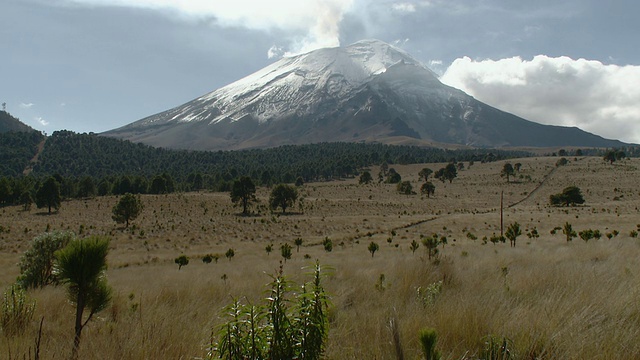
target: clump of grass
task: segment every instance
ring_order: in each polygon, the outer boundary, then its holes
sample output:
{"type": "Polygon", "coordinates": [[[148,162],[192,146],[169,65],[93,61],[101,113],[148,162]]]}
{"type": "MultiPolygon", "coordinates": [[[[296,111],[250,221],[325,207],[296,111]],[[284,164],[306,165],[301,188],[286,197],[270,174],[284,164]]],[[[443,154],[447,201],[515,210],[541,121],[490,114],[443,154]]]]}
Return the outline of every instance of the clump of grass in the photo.
{"type": "Polygon", "coordinates": [[[1,307],[0,318],[0,325],[4,334],[9,337],[23,334],[33,318],[36,305],[35,301],[30,299],[26,294],[25,290],[17,285],[11,285],[4,293],[1,307]]]}

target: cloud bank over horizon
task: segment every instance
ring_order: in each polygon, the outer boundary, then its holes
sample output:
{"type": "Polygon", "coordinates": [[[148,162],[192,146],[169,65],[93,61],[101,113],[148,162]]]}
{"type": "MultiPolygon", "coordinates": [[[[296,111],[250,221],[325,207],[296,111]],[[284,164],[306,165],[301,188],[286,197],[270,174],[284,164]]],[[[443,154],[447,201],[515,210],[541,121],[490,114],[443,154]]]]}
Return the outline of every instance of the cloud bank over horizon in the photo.
{"type": "Polygon", "coordinates": [[[193,0],[189,1],[177,0],[63,0],[70,4],[89,6],[107,6],[149,9],[163,12],[170,17],[178,17],[185,20],[200,21],[214,20],[215,24],[224,27],[240,27],[253,30],[268,31],[283,31],[291,35],[281,40],[287,45],[275,44],[267,53],[269,57],[294,55],[325,47],[335,47],[340,45],[340,23],[345,15],[352,7],[355,0],[310,0],[306,1],[288,0],[255,1],[251,0],[236,0],[232,2],[203,0],[193,0]]]}
{"type": "Polygon", "coordinates": [[[497,60],[473,60],[468,57],[458,58],[449,66],[440,80],[444,83],[462,90],[479,100],[500,109],[539,123],[553,125],[574,126],[602,136],[627,142],[640,143],[640,86],[640,66],[630,66],[606,65],[598,61],[581,59],[575,60],[568,57],[551,57],[539,55],[530,60],[514,57],[497,60]]]}

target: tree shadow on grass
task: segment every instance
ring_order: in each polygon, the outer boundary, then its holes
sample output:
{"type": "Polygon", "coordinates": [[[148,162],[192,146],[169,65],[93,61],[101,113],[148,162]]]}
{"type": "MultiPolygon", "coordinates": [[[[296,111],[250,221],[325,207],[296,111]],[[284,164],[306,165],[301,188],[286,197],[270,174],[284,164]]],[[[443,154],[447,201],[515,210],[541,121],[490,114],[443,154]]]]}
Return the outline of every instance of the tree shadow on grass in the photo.
{"type": "Polygon", "coordinates": [[[59,213],[59,211],[53,211],[50,213],[47,211],[40,211],[42,212],[38,212],[34,213],[34,215],[39,216],[49,216],[54,215],[59,213]]]}

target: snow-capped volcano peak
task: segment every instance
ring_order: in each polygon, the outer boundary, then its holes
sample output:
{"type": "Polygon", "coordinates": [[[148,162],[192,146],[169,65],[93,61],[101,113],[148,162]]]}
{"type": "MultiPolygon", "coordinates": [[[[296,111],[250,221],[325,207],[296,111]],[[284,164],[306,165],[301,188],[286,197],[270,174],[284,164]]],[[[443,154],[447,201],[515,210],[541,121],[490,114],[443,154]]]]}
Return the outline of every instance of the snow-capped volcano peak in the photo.
{"type": "MultiPolygon", "coordinates": [[[[258,102],[263,103],[255,114],[263,121],[275,114],[297,110],[284,108],[278,105],[295,99],[298,104],[305,99],[304,93],[314,90],[323,90],[329,95],[337,96],[360,85],[372,76],[385,72],[387,68],[401,62],[419,64],[419,62],[403,51],[381,41],[375,40],[364,40],[346,47],[326,48],[291,57],[286,57],[263,69],[242,79],[198,99],[204,101],[213,101],[218,108],[223,109],[221,116],[236,119],[248,115],[244,112],[236,113],[233,108],[244,107],[247,102],[258,102]]],[[[175,120],[179,118],[181,114],[176,114],[175,120]]]]}
{"type": "MultiPolygon", "coordinates": [[[[262,122],[274,117],[294,113],[301,115],[308,111],[308,104],[316,101],[310,98],[320,95],[331,97],[341,97],[359,87],[376,75],[384,73],[388,68],[397,64],[410,64],[418,66],[432,74],[436,78],[434,74],[418,61],[402,50],[378,40],[364,40],[345,47],[325,48],[290,57],[286,57],[248,76],[199,98],[189,106],[178,108],[169,119],[164,120],[184,122],[205,120],[212,123],[227,119],[234,121],[250,115],[262,122]],[[218,109],[213,117],[209,110],[213,108],[218,109]]],[[[149,123],[161,120],[153,117],[145,120],[149,123]]]]}

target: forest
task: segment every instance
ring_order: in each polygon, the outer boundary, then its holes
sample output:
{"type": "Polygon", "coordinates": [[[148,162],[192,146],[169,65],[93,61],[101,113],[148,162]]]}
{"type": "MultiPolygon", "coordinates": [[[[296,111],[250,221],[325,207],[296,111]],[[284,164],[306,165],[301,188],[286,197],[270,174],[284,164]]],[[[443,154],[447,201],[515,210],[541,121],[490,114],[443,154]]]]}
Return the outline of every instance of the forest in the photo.
{"type": "Polygon", "coordinates": [[[294,146],[290,145],[269,149],[207,152],[201,151],[169,150],[91,134],[79,134],[69,131],[57,131],[47,138],[37,160],[31,162],[45,136],[37,132],[9,132],[1,134],[2,138],[0,156],[3,160],[0,176],[0,203],[17,204],[29,196],[24,193],[29,192],[32,197],[46,178],[53,176],[60,186],[61,196],[65,199],[128,193],[141,194],[150,193],[155,194],[207,189],[213,191],[229,191],[233,180],[248,175],[260,185],[268,185],[280,183],[294,183],[299,178],[304,182],[325,181],[355,177],[364,168],[385,163],[389,165],[399,164],[446,162],[491,162],[509,158],[531,156],[528,152],[487,149],[466,149],[454,150],[357,143],[325,143],[294,146]]]}

